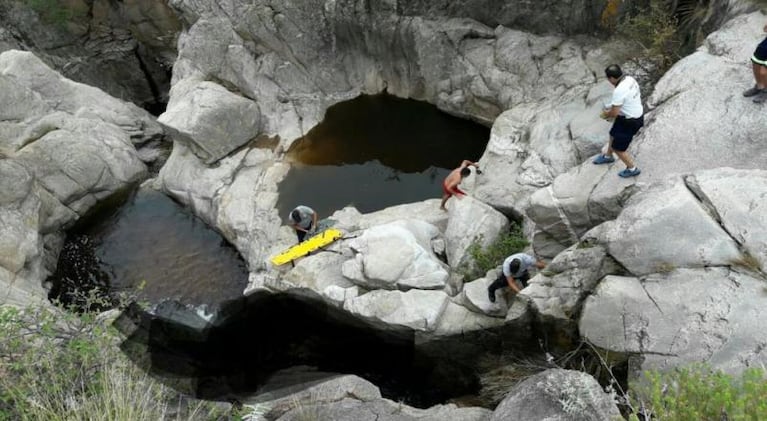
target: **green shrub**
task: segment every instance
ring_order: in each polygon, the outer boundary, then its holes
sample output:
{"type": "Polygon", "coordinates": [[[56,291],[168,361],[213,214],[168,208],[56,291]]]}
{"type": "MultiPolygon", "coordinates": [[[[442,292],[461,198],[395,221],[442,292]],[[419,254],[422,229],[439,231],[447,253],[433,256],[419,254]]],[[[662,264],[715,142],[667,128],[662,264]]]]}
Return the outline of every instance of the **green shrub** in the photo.
{"type": "Polygon", "coordinates": [[[44,23],[60,26],[64,26],[70,21],[84,17],[87,13],[84,7],[77,7],[63,0],[22,0],[22,2],[36,12],[44,23]]]}
{"type": "MultiPolygon", "coordinates": [[[[646,415],[652,415],[653,419],[668,421],[709,420],[767,420],[767,379],[762,369],[754,368],[745,370],[740,377],[733,377],[717,370],[713,370],[703,365],[694,365],[690,367],[679,368],[669,372],[650,371],[645,373],[645,378],[632,387],[634,394],[632,401],[634,408],[645,408],[646,415]]],[[[634,414],[633,419],[639,418],[634,414]]]]}
{"type": "Polygon", "coordinates": [[[642,9],[628,18],[618,26],[618,34],[633,46],[632,51],[639,51],[638,55],[631,58],[642,67],[657,81],[682,55],[681,49],[682,45],[682,36],[678,29],[679,24],[669,3],[664,0],[651,0],[648,7],[642,9]]]}
{"type": "Polygon", "coordinates": [[[525,238],[522,232],[521,227],[517,224],[512,224],[510,230],[503,235],[499,236],[497,240],[487,247],[482,247],[482,235],[477,236],[467,250],[472,259],[472,262],[465,264],[460,270],[465,280],[467,281],[484,276],[486,272],[501,265],[504,259],[512,254],[520,252],[530,243],[525,238]]]}
{"type": "Polygon", "coordinates": [[[186,399],[157,381],[131,362],[119,349],[119,336],[116,330],[102,321],[96,312],[76,313],[41,304],[24,309],[7,306],[0,307],[0,420],[119,420],[216,419],[220,411],[211,403],[178,404],[186,399]]]}

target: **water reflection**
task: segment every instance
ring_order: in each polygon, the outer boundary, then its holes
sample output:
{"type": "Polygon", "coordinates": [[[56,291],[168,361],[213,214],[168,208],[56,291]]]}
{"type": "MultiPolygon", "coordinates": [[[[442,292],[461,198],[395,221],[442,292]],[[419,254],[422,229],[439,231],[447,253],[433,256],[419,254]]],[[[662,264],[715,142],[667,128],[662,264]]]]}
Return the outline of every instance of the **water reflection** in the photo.
{"type": "MultiPolygon", "coordinates": [[[[195,305],[206,304],[212,305],[240,296],[247,282],[247,267],[235,249],[227,244],[219,234],[185,208],[179,205],[163,194],[152,190],[141,190],[128,196],[124,204],[114,204],[89,218],[69,234],[68,244],[82,242],[85,237],[91,243],[95,259],[84,254],[78,257],[70,256],[67,261],[60,261],[54,283],[69,283],[59,288],[61,294],[92,277],[84,272],[107,275],[111,290],[139,291],[139,297],[154,303],[171,297],[183,303],[195,305]],[[72,273],[71,266],[80,268],[76,279],[56,279],[59,273],[72,273]]],[[[89,251],[81,246],[78,250],[89,251]]]]}
{"type": "Polygon", "coordinates": [[[328,109],[324,120],[303,138],[295,142],[288,152],[288,157],[296,163],[281,184],[278,207],[281,215],[286,215],[296,204],[307,204],[325,216],[346,205],[353,204],[362,212],[370,212],[393,205],[441,197],[441,180],[464,159],[477,160],[483,154],[489,135],[489,128],[445,114],[430,104],[383,95],[364,96],[338,104],[328,109]]]}

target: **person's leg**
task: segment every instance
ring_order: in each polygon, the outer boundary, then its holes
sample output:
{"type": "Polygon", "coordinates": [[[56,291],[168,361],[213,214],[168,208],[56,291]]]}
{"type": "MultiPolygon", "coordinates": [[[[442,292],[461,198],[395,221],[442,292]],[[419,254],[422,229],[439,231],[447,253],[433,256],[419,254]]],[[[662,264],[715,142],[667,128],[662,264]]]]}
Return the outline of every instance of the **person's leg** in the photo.
{"type": "Polygon", "coordinates": [[[442,201],[439,209],[446,210],[445,204],[450,197],[452,195],[447,194],[443,194],[442,201]]]}
{"type": "Polygon", "coordinates": [[[757,87],[762,86],[760,93],[753,98],[754,103],[762,103],[767,101],[767,66],[754,63],[755,69],[754,67],[755,78],[757,82],[757,87]]]}
{"type": "Polygon", "coordinates": [[[297,237],[298,239],[298,243],[304,242],[303,241],[306,235],[306,232],[300,230],[296,230],[297,237]]]}
{"type": "Polygon", "coordinates": [[[489,285],[488,290],[488,297],[491,302],[496,302],[495,292],[496,290],[507,286],[507,282],[505,277],[502,272],[497,279],[489,285]]]}
{"type": "Polygon", "coordinates": [[[628,153],[627,151],[615,151],[620,160],[626,165],[626,168],[631,169],[635,168],[634,163],[631,157],[628,153]]]}
{"type": "Polygon", "coordinates": [[[593,161],[593,163],[598,165],[601,164],[606,164],[614,162],[613,152],[612,144],[614,140],[611,134],[610,135],[605,153],[598,155],[593,161]]]}

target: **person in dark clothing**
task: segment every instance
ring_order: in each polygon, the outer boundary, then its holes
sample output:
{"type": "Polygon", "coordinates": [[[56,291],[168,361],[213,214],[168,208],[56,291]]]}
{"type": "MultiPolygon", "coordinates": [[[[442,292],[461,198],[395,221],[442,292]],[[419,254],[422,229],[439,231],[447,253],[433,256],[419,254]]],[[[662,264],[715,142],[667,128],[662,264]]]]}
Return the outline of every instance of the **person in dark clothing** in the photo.
{"type": "Polygon", "coordinates": [[[317,213],[312,208],[303,205],[299,205],[290,212],[288,219],[292,227],[296,232],[299,243],[303,242],[307,234],[317,227],[317,213]]]}

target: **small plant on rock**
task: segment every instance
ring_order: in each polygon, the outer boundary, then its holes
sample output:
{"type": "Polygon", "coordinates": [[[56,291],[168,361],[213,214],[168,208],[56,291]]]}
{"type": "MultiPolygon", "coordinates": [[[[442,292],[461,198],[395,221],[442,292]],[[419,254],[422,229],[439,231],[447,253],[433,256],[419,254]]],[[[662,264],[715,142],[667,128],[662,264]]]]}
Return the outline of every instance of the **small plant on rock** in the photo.
{"type": "Polygon", "coordinates": [[[468,252],[471,257],[472,262],[463,265],[460,270],[464,277],[464,280],[469,281],[484,276],[486,272],[501,265],[504,259],[512,254],[521,252],[529,243],[523,235],[521,227],[517,224],[513,224],[508,232],[499,236],[497,240],[487,247],[482,246],[483,237],[481,235],[476,238],[468,248],[468,252]]]}

